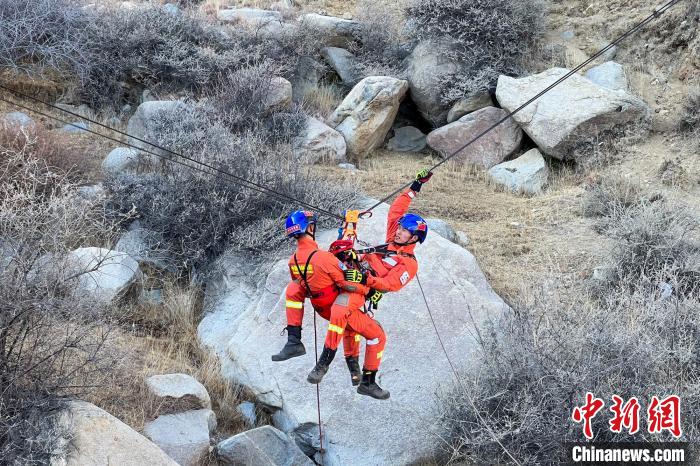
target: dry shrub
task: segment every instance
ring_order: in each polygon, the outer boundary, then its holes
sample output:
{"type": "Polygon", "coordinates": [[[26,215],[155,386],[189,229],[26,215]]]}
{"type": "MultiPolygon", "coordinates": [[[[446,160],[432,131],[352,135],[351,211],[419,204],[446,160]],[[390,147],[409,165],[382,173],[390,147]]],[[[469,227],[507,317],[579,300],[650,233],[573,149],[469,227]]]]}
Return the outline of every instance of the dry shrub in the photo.
{"type": "Polygon", "coordinates": [[[318,118],[325,121],[340,104],[344,97],[344,92],[339,86],[331,84],[318,84],[320,85],[305,90],[302,100],[301,105],[305,112],[318,118]]]}
{"type": "Polygon", "coordinates": [[[615,213],[626,209],[640,202],[642,195],[642,189],[638,184],[622,177],[605,177],[589,187],[585,198],[582,207],[584,215],[590,217],[613,217],[615,213]]]}

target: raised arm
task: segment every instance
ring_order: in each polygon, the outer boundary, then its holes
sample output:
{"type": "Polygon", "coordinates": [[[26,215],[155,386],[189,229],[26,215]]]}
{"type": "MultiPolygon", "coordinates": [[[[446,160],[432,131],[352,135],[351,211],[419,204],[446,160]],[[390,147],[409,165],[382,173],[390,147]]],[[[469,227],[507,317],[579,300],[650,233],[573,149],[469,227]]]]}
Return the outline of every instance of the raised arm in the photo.
{"type": "Polygon", "coordinates": [[[423,183],[427,182],[432,177],[432,173],[425,169],[417,174],[414,181],[409,188],[396,198],[390,207],[387,221],[386,238],[386,242],[392,242],[398,226],[398,220],[408,212],[411,202],[420,191],[423,183]]]}

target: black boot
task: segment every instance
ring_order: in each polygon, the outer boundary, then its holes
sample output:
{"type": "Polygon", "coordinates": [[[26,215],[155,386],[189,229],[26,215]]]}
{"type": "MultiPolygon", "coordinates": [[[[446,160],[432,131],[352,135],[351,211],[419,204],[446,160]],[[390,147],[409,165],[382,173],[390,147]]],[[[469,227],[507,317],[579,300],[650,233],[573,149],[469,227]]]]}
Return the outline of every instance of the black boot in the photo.
{"type": "Polygon", "coordinates": [[[324,376],[327,372],[331,363],[335,357],[336,351],[331,349],[324,346],[322,353],[317,363],[313,369],[307,377],[307,382],[314,384],[319,384],[324,376]]]}
{"type": "Polygon", "coordinates": [[[346,357],[346,361],[348,368],[350,372],[352,385],[355,386],[359,385],[362,373],[360,367],[357,357],[350,356],[346,357]]]}
{"type": "Polygon", "coordinates": [[[357,393],[375,398],[375,399],[384,400],[388,399],[390,395],[389,391],[382,389],[375,381],[377,371],[363,370],[361,382],[357,389],[357,393]]]}
{"type": "Polygon", "coordinates": [[[286,327],[288,334],[288,341],[279,353],[271,357],[272,361],[283,361],[295,357],[304,355],[306,353],[305,348],[301,340],[301,326],[288,326],[286,327]]]}

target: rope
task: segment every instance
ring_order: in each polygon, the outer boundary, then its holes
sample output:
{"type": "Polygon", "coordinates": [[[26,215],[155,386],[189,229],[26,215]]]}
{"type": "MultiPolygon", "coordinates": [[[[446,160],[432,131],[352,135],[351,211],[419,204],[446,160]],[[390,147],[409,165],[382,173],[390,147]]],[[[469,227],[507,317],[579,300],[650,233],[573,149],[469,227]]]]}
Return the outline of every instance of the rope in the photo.
{"type": "MultiPolygon", "coordinates": [[[[76,117],[98,126],[146,144],[175,156],[211,170],[227,177],[227,181],[235,180],[242,183],[248,188],[277,197],[277,198],[295,202],[302,206],[329,216],[342,220],[344,217],[300,200],[259,183],[252,181],[203,162],[173,151],[154,143],[140,138],[73,112],[59,107],[24,93],[12,89],[0,84],[0,89],[7,91],[76,117]]],[[[160,158],[166,161],[177,163],[183,166],[216,176],[216,174],[178,161],[166,156],[95,131],[88,128],[83,128],[65,120],[16,102],[0,97],[0,101],[7,103],[56,121],[63,123],[109,140],[160,158]]]]}
{"type": "MultiPolygon", "coordinates": [[[[439,162],[431,167],[429,171],[435,170],[488,133],[536,100],[603,54],[607,51],[621,42],[638,30],[647,24],[658,18],[669,9],[682,0],[672,0],[667,3],[655,9],[652,14],[624,33],[599,51],[530,99],[469,141],[439,162]]],[[[371,211],[383,203],[390,199],[410,185],[413,181],[409,181],[370,207],[367,211],[371,211]]]]}
{"type": "MultiPolygon", "coordinates": [[[[320,443],[320,447],[319,452],[321,456],[321,465],[325,464],[323,458],[324,457],[323,438],[320,401],[320,384],[316,384],[317,413],[318,417],[319,437],[320,443]]],[[[315,309],[313,313],[314,317],[314,343],[315,357],[316,365],[318,362],[318,355],[317,332],[317,321],[316,312],[315,309]]]]}
{"type": "Polygon", "coordinates": [[[439,342],[455,378],[461,387],[478,419],[488,431],[489,433],[507,455],[516,465],[521,466],[521,464],[508,450],[500,441],[491,427],[481,415],[478,410],[466,387],[463,383],[451,359],[448,354],[445,346],[436,324],[423,288],[417,273],[416,278],[427,310],[439,342]]]}

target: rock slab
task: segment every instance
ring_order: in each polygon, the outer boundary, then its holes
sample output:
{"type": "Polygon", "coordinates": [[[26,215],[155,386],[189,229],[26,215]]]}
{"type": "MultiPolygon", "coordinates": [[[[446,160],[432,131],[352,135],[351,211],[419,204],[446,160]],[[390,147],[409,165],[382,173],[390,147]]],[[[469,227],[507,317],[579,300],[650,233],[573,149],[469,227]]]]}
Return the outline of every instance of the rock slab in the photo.
{"type": "Polygon", "coordinates": [[[387,149],[400,152],[418,152],[422,150],[426,147],[426,135],[422,133],[419,129],[411,126],[406,126],[394,129],[394,135],[388,142],[386,146],[387,149]]]}
{"type": "Polygon", "coordinates": [[[399,105],[408,90],[408,83],[404,80],[397,79],[392,77],[372,76],[360,81],[351,91],[330,117],[329,122],[345,139],[347,146],[347,153],[350,158],[359,159],[364,157],[373,149],[382,144],[398,112],[399,105]]]}
{"type": "MultiPolygon", "coordinates": [[[[574,74],[513,116],[517,122],[532,139],[543,153],[562,160],[573,158],[572,148],[589,141],[601,132],[620,126],[639,121],[649,114],[648,106],[640,99],[624,91],[607,89],[597,85],[582,76],[574,74]]],[[[538,74],[518,79],[500,75],[497,86],[496,97],[501,106],[510,112],[514,110],[569,72],[566,68],[554,68],[538,74]]]]}
{"type": "Polygon", "coordinates": [[[201,383],[191,376],[183,373],[167,374],[149,376],[146,380],[146,384],[151,394],[158,398],[168,398],[176,400],[180,400],[186,398],[198,400],[201,408],[211,409],[211,403],[210,397],[206,389],[201,383]]]}
{"type": "Polygon", "coordinates": [[[313,466],[314,462],[305,455],[288,435],[271,426],[265,426],[243,432],[219,443],[216,448],[219,459],[226,465],[245,466],[313,466]]]}
{"type": "MultiPolygon", "coordinates": [[[[444,157],[450,156],[459,150],[466,144],[507,116],[507,112],[502,109],[491,107],[487,107],[464,116],[457,121],[432,131],[427,137],[427,143],[444,157]]],[[[511,117],[459,152],[453,159],[465,163],[477,165],[485,168],[489,168],[503,161],[520,147],[524,133],[511,117]]]]}
{"type": "Polygon", "coordinates": [[[304,135],[295,139],[294,144],[294,152],[297,158],[301,163],[310,164],[322,162],[332,162],[337,163],[345,161],[347,148],[345,140],[339,132],[331,128],[321,121],[312,117],[308,117],[304,135]]]}
{"type": "Polygon", "coordinates": [[[493,182],[503,186],[512,192],[518,193],[537,194],[541,192],[548,180],[549,170],[545,161],[538,149],[534,148],[517,158],[511,161],[504,162],[491,168],[488,173],[493,182]]]}
{"type": "Polygon", "coordinates": [[[216,429],[216,418],[212,410],[206,409],[188,411],[183,413],[160,416],[153,421],[146,424],[144,428],[145,435],[156,444],[181,466],[197,466],[208,453],[210,445],[210,433],[216,429]]]}
{"type": "Polygon", "coordinates": [[[592,82],[602,87],[613,90],[621,90],[626,91],[628,88],[626,73],[622,65],[612,61],[609,61],[592,68],[586,72],[585,76],[592,82]]]}
{"type": "MultiPolygon", "coordinates": [[[[381,386],[391,391],[391,399],[381,402],[358,394],[351,385],[342,355],[336,359],[322,383],[324,406],[337,406],[343,409],[322,409],[327,464],[351,465],[405,464],[433,452],[435,441],[428,431],[439,428],[439,416],[434,401],[435,392],[447,387],[452,376],[448,365],[436,359],[434,333],[424,330],[431,328],[430,317],[424,307],[419,287],[414,280],[399,292],[386,294],[375,317],[387,331],[388,341],[378,379],[381,386]],[[430,368],[428,377],[415,377],[415,372],[430,368]]],[[[274,410],[273,420],[280,429],[294,436],[298,445],[309,455],[318,445],[316,402],[313,389],[305,377],[313,367],[313,316],[307,303],[302,338],[308,355],[279,363],[271,361],[270,356],[278,351],[286,340],[278,331],[286,325],[284,289],[290,280],[286,257],[266,268],[267,274],[253,280],[246,271],[233,265],[245,261],[245,257],[234,255],[220,259],[221,272],[207,283],[207,293],[204,305],[205,315],[198,328],[199,340],[218,356],[224,376],[244,385],[253,391],[259,402],[274,410]]],[[[416,248],[421,280],[448,351],[460,370],[469,370],[470,353],[478,348],[474,327],[488,318],[497,318],[509,310],[491,288],[472,254],[438,235],[429,235],[428,240],[416,248]]],[[[362,222],[359,229],[360,238],[373,244],[384,243],[388,205],[382,204],[374,210],[373,217],[362,222]]],[[[337,231],[323,231],[317,235],[320,246],[326,248],[337,236],[337,231]]],[[[327,322],[319,321],[318,328],[320,339],[326,334],[327,322]]]]}

